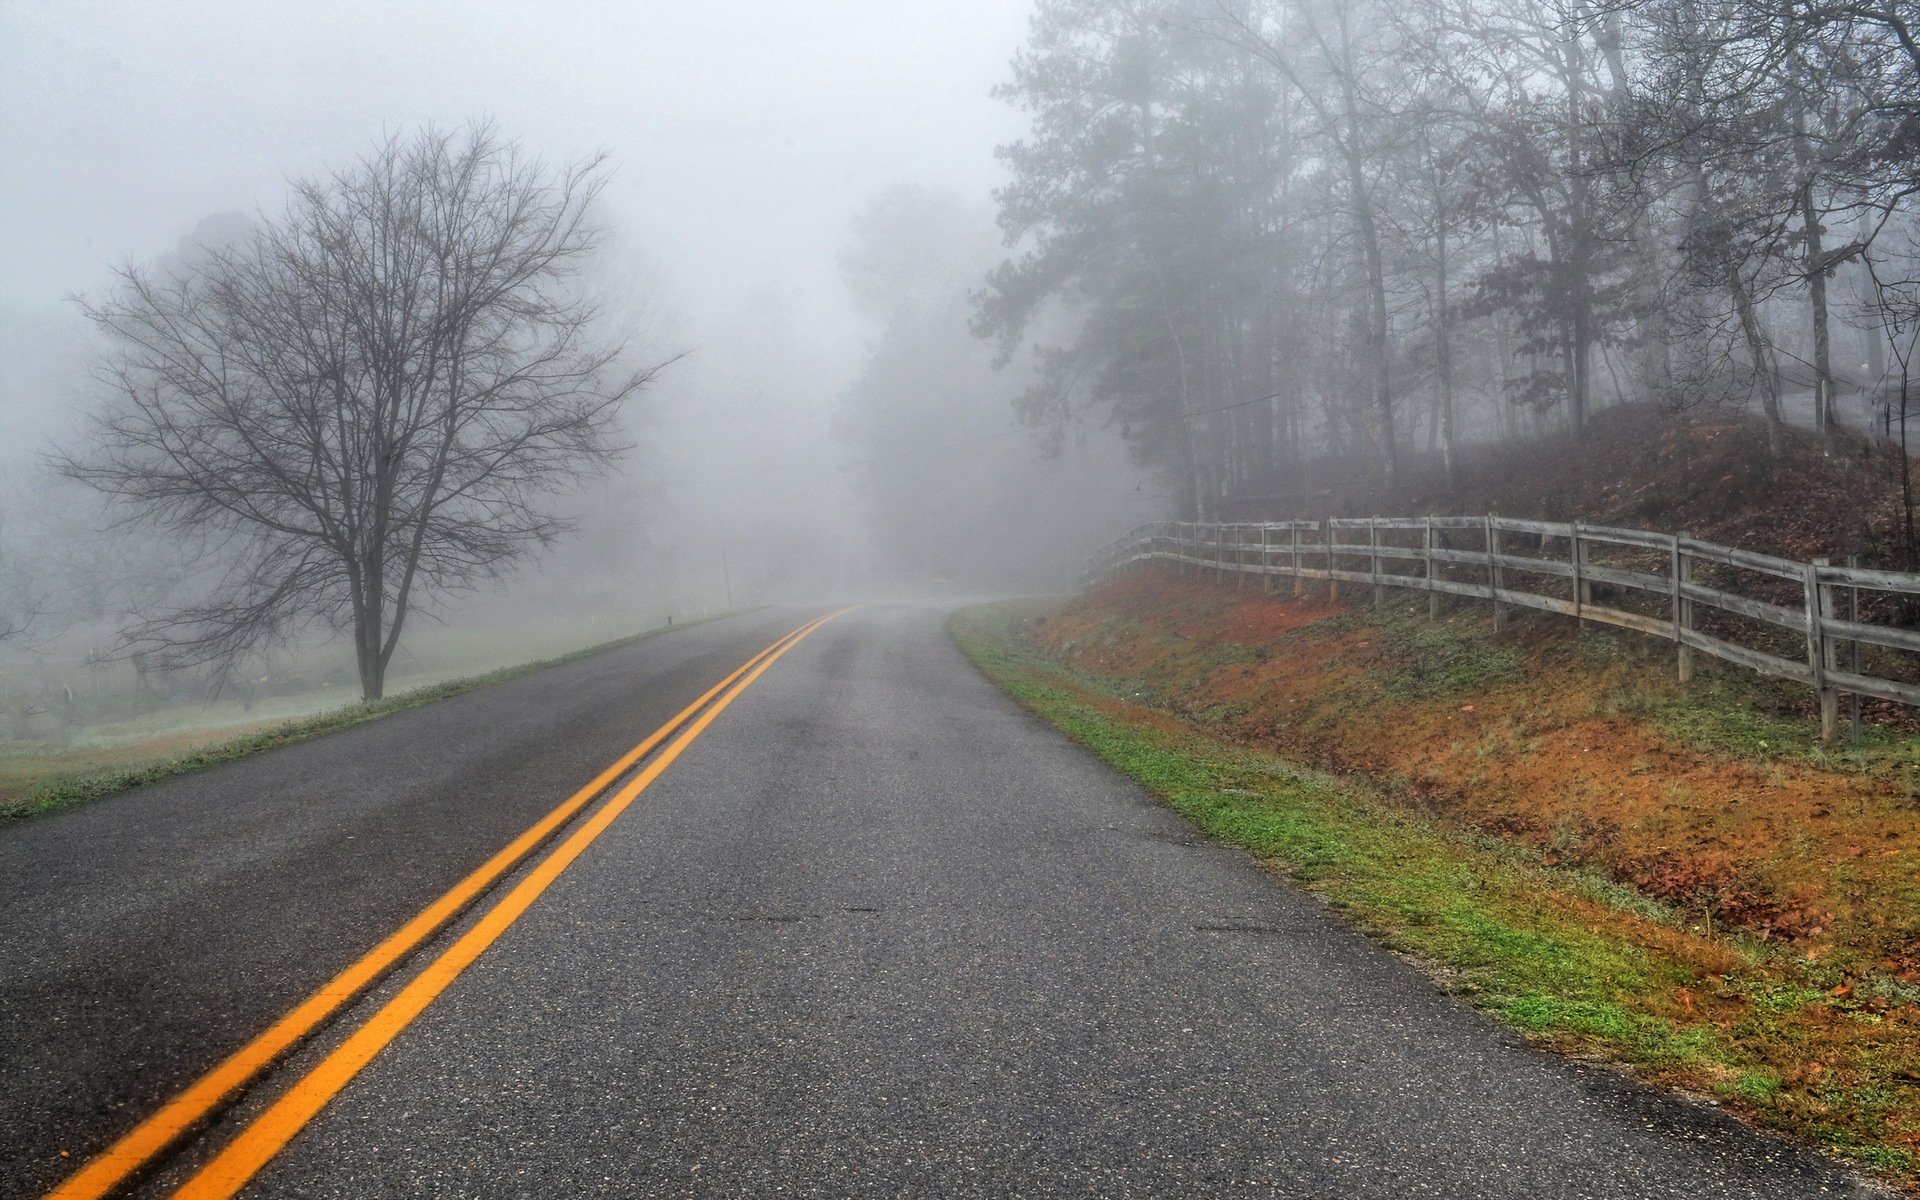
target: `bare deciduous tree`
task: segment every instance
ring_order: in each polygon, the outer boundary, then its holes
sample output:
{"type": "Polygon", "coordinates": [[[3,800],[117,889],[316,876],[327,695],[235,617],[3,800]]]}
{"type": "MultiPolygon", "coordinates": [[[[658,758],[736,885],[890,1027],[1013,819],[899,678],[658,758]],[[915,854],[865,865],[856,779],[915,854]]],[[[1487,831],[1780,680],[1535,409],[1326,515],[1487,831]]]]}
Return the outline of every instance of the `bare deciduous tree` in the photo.
{"type": "Polygon", "coordinates": [[[605,335],[578,280],[598,241],[589,211],[606,178],[603,157],[550,170],[484,124],[456,134],[431,129],[386,141],[349,169],[296,184],[286,212],[243,241],[163,278],[128,267],[115,294],[83,308],[114,346],[100,369],[112,400],[93,422],[89,443],[60,456],[61,470],[116,500],[130,518],[182,536],[215,564],[208,598],[145,621],[128,635],[177,664],[227,662],[313,623],[352,633],[364,698],[376,698],[408,617],[426,596],[475,584],[566,529],[549,504],[556,491],[620,453],[615,426],[621,408],[666,365],[632,367],[625,341],[605,335]]]}
{"type": "Polygon", "coordinates": [[[34,587],[32,580],[13,563],[4,543],[0,543],[0,643],[23,637],[47,616],[49,605],[43,593],[34,587]]]}

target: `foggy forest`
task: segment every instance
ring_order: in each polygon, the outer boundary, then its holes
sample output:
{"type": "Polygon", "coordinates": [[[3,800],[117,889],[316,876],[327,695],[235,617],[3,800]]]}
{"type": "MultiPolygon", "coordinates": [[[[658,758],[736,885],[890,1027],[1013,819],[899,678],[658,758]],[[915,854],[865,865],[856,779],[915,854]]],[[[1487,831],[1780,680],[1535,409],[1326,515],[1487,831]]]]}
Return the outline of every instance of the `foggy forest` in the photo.
{"type": "MultiPolygon", "coordinates": [[[[1526,455],[1529,444],[1581,436],[1610,408],[1738,411],[1763,424],[1772,455],[1789,427],[1906,459],[1907,375],[1920,322],[1908,141],[1920,67],[1901,5],[1445,3],[1041,3],[977,92],[1015,118],[1004,140],[941,149],[996,164],[990,188],[906,177],[874,187],[815,256],[832,267],[811,291],[858,332],[827,348],[772,291],[694,318],[636,224],[603,193],[610,180],[651,174],[610,136],[569,148],[485,111],[402,127],[385,117],[332,157],[282,153],[230,207],[184,224],[162,254],[97,243],[71,276],[17,289],[5,324],[8,439],[3,547],[8,709],[23,727],[74,719],[47,706],[233,696],[275,684],[349,683],[304,652],[352,628],[352,608],[328,572],[153,479],[122,404],[153,383],[156,324],[209,302],[204,292],[321,233],[307,226],[383,170],[431,153],[558,209],[570,240],[538,286],[577,339],[600,406],[538,476],[515,480],[515,532],[387,595],[385,630],[457,631],[533,605],[589,625],[619,611],[684,618],[787,594],[1059,588],[1090,546],[1139,520],[1289,517],[1439,505],[1459,494],[1462,463],[1526,455]]],[[[1915,565],[1911,515],[1888,565],[1915,565]]]]}
{"type": "MultiPolygon", "coordinates": [[[[566,241],[534,286],[596,407],[536,472],[514,480],[512,533],[387,592],[374,642],[407,626],[450,632],[534,605],[589,624],[619,610],[684,618],[783,595],[886,589],[969,591],[1059,588],[1088,547],[1143,518],[1299,517],[1457,495],[1462,463],[1582,434],[1612,407],[1737,410],[1764,424],[1771,454],[1789,427],[1813,430],[1829,453],[1843,432],[1905,462],[1907,374],[1920,321],[1909,148],[1920,66],[1900,5],[1443,3],[1042,3],[981,93],[1019,118],[1006,141],[942,149],[996,162],[1001,183],[969,191],[908,177],[873,188],[823,250],[835,277],[812,281],[859,331],[829,354],[774,293],[692,321],[638,224],[617,218],[607,181],[650,172],[606,135],[571,160],[486,111],[403,129],[384,121],[334,159],[285,153],[250,192],[179,230],[168,252],[100,245],[69,281],[71,304],[15,307],[6,321],[9,439],[3,543],[8,709],[22,726],[73,719],[47,706],[231,696],[283,683],[347,683],[305,651],[354,626],[334,574],[212,500],[185,501],[125,408],[158,382],[152,337],[167,320],[220,323],[211,289],[296,285],[256,278],[274,255],[340,253],[311,222],[349,219],[382,169],[476,170],[552,212],[566,241]]],[[[1910,516],[1894,558],[1915,565],[1910,516]]]]}

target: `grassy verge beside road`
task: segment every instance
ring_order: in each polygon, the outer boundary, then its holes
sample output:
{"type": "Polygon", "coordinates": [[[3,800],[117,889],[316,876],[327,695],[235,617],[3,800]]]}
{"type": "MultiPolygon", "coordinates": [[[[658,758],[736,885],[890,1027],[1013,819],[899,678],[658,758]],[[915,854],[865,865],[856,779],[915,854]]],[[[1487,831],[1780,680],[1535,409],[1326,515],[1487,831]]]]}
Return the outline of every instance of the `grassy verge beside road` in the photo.
{"type": "MultiPolygon", "coordinates": [[[[1233,675],[1260,657],[1261,639],[1199,649],[1170,633],[1158,639],[1123,637],[1114,624],[1088,642],[1097,597],[1067,617],[1032,606],[991,606],[956,617],[954,635],[981,670],[1023,704],[1130,776],[1211,835],[1243,848],[1326,899],[1361,927],[1422,965],[1440,986],[1558,1049],[1626,1064],[1657,1084],[1693,1091],[1774,1128],[1866,1165],[1920,1193],[1920,989],[1821,935],[1770,936],[1713,922],[1687,906],[1623,883],[1597,861],[1536,839],[1510,836],[1443,804],[1413,802],[1404,780],[1306,769],[1252,738],[1226,736],[1290,699],[1276,691],[1231,699],[1231,689],[1212,690],[1191,712],[1163,702],[1199,662],[1233,675]],[[1108,655],[1114,674],[1061,661],[1061,623],[1072,625],[1080,651],[1108,655]]],[[[1394,652],[1421,665],[1412,682],[1368,671],[1365,662],[1315,663],[1315,673],[1383,692],[1395,704],[1461,706],[1461,687],[1484,689],[1517,680],[1517,664],[1446,642],[1394,652]]],[[[1333,636],[1379,639],[1370,617],[1322,610],[1315,618],[1346,625],[1333,636]]]]}
{"type": "Polygon", "coordinates": [[[410,689],[371,703],[352,703],[294,719],[165,736],[90,749],[0,748],[0,823],[49,812],[284,745],[299,742],[659,635],[721,618],[717,616],[648,630],[555,656],[410,689]]]}

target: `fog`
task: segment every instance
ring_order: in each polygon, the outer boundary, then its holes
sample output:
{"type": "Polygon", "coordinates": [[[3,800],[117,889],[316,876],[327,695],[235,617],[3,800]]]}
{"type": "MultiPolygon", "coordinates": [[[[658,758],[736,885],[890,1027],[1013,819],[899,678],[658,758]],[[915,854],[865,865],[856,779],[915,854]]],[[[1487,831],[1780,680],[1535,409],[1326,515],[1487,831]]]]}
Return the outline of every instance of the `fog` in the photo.
{"type": "MultiPolygon", "coordinates": [[[[1110,444],[1057,447],[1019,425],[1010,402],[1020,385],[966,329],[966,305],[999,251],[990,192],[1006,181],[993,147],[1020,134],[1019,115],[989,95],[1025,31],[1024,1],[944,3],[346,4],[0,4],[0,387],[0,565],[25,631],[0,643],[0,683],[18,732],[48,730],[78,690],[131,687],[122,630],[193,589],[169,572],[169,549],[51,469],[47,455],[85,440],[102,343],[73,300],[109,293],[118,266],[167,267],[280,214],[290,181],[348,166],[383,137],[484,119],[549,164],[605,152],[614,170],[593,215],[605,235],[593,281],[642,355],[679,358],[620,417],[625,456],[555,501],[575,530],[498,577],[421,607],[394,663],[399,681],[416,682],[552,653],[654,626],[759,604],[1066,587],[1085,532],[1107,534],[1156,508],[1151,484],[1125,512],[1082,514],[1070,486],[1082,461],[1124,462],[1110,444]],[[900,495],[872,495],[871,461],[885,455],[853,421],[885,419],[873,374],[894,301],[856,293],[844,264],[874,198],[903,187],[954,198],[962,243],[921,247],[900,310],[947,318],[941,364],[967,380],[932,407],[917,396],[900,436],[943,464],[938,529],[952,555],[893,554],[876,514],[899,516],[900,495]],[[1010,480],[1064,508],[1006,537],[1005,501],[1010,480]]],[[[252,654],[239,675],[312,682],[347,700],[353,659],[322,629],[252,654]]],[[[213,693],[201,668],[156,689],[203,706],[213,693]]]]}
{"type": "Polygon", "coordinates": [[[1579,440],[1605,408],[1764,421],[1774,456],[1794,425],[1815,429],[1825,452],[1906,455],[1910,368],[1920,317],[1920,226],[1906,118],[1920,100],[1920,62],[1880,8],[1659,0],[1624,7],[1529,0],[968,0],[551,4],[7,3],[0,11],[0,603],[0,703],[29,732],[162,702],[332,696],[413,683],[755,605],[1061,591],[1092,547],[1142,520],[1321,516],[1460,496],[1462,461],[1498,464],[1552,439],[1579,440]],[[370,479],[425,481],[426,492],[381,511],[440,539],[325,567],[311,546],[363,537],[339,532],[325,472],[366,462],[370,479]],[[483,296],[344,353],[348,314],[375,297],[483,296]],[[437,451],[410,404],[475,397],[437,451]],[[511,287],[471,289],[504,246],[528,257],[511,287]],[[320,428],[358,403],[405,433],[320,428]],[[531,442],[490,464],[507,412],[531,442]],[[229,478],[154,475],[156,453],[190,476],[218,458],[229,478]],[[519,196],[536,219],[507,219],[488,197],[519,196]],[[307,467],[273,458],[286,445],[313,451],[307,467]]]}

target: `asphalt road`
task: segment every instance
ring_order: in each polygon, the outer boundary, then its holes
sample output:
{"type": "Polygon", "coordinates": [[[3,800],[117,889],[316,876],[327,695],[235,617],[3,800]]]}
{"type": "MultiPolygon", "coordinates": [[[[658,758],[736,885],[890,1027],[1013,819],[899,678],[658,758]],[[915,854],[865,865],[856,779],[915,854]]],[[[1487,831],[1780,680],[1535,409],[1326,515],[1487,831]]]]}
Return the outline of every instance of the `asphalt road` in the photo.
{"type": "Polygon", "coordinates": [[[1876,1194],[1830,1165],[1694,1104],[1654,1094],[1611,1072],[1550,1058],[1495,1027],[1237,852],[1201,842],[1183,822],[1003,698],[957,654],[933,606],[869,606],[829,624],[773,665],[519,921],[268,1166],[247,1194],[260,1197],[863,1196],[1707,1197],[1802,1199],[1876,1194]]]}
{"type": "Polygon", "coordinates": [[[772,610],[673,631],[604,654],[293,746],[0,830],[0,1197],[37,1196],[378,942],[736,666],[810,614],[772,610]]]}
{"type": "MultiPolygon", "coordinates": [[[[952,647],[937,606],[869,606],[830,623],[771,666],[512,927],[267,1166],[246,1194],[261,1197],[883,1196],[1688,1197],[1792,1198],[1876,1195],[1829,1164],[1700,1107],[1528,1048],[1236,852],[1200,841],[1182,821],[1002,697],[952,647]]],[[[115,1059],[207,1057],[200,1040],[241,1037],[299,988],[278,979],[310,954],[339,956],[408,904],[388,895],[394,875],[444,878],[440,824],[490,821],[485,848],[559,796],[519,797],[554,776],[576,783],[670,714],[658,690],[688,698],[793,621],[783,614],[674,636],[177,785],[163,810],[134,797],[0,835],[1,870],[28,865],[43,882],[8,892],[3,1087],[66,1116],[5,1119],[0,1138],[42,1147],[63,1118],[101,1131],[138,1105],[115,1059]],[[302,898],[284,874],[322,878],[309,847],[335,845],[314,813],[380,848],[335,849],[329,885],[302,898]],[[181,857],[192,868],[125,879],[92,856],[137,863],[181,857]],[[88,932],[72,961],[44,932],[68,920],[88,932]],[[114,1087],[102,1119],[88,1088],[114,1087]],[[178,1004],[218,1009],[178,1020],[178,1004]]],[[[9,1176],[9,1190],[48,1182],[43,1152],[9,1176]]]]}

